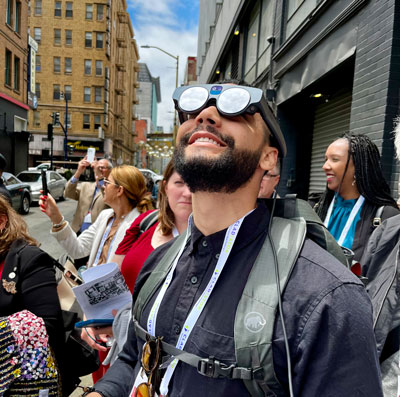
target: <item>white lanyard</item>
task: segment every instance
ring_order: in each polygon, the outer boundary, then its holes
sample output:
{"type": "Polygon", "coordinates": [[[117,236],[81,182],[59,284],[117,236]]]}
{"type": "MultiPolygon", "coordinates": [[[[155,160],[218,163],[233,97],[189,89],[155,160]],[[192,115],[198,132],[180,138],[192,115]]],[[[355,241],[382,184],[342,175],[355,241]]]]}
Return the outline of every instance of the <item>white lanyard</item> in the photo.
{"type": "MultiPolygon", "coordinates": [[[[176,347],[183,350],[186,343],[212,292],[226,263],[235,241],[240,228],[244,219],[249,214],[247,214],[229,227],[225,235],[224,241],[216,266],[207,286],[190,312],[183,326],[177,342],[176,347]]],[[[168,386],[178,362],[178,359],[174,359],[168,367],[160,385],[160,392],[162,396],[168,394],[168,386]]],[[[171,274],[171,279],[172,279],[174,267],[167,277],[171,274]]],[[[150,316],[149,314],[148,327],[150,320],[150,316]]],[[[164,296],[166,288],[162,295],[164,296]]],[[[162,291],[160,291],[159,296],[161,295],[162,291]]],[[[173,264],[176,265],[177,261],[173,264]]],[[[179,257],[182,254],[181,251],[179,257]]],[[[148,331],[150,332],[149,326],[148,331]]],[[[154,307],[156,303],[152,306],[154,307]]],[[[153,327],[154,332],[155,327],[153,327]]]]}
{"type": "MultiPolygon", "coordinates": [[[[365,200],[365,198],[361,195],[360,195],[351,212],[339,238],[338,243],[339,245],[343,245],[343,243],[355,218],[359,211],[365,200]]],[[[336,199],[336,196],[332,201],[329,207],[327,215],[324,222],[324,224],[328,229],[328,226],[336,199]]]]}
{"type": "MultiPolygon", "coordinates": [[[[114,216],[109,223],[104,233],[97,252],[96,257],[94,261],[92,266],[97,266],[106,240],[110,232],[115,219],[115,216],[114,216]]],[[[114,235],[114,237],[110,245],[107,256],[107,260],[108,260],[111,248],[113,243],[116,236],[116,232],[114,235]]]]}

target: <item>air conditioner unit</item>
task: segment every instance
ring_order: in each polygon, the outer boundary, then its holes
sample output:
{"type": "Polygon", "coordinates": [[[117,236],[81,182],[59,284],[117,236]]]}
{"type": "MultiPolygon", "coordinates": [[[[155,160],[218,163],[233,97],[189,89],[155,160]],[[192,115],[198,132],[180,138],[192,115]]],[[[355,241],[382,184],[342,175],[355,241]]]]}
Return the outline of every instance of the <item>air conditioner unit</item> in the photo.
{"type": "Polygon", "coordinates": [[[101,126],[99,127],[98,128],[98,138],[100,139],[104,139],[104,131],[101,126]]]}

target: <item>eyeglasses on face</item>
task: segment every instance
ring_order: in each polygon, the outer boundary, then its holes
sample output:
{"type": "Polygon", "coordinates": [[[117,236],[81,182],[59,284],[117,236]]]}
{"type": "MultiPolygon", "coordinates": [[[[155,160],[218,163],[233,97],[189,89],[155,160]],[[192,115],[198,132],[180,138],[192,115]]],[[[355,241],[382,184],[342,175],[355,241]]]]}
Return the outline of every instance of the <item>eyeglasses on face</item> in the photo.
{"type": "Polygon", "coordinates": [[[110,181],[104,178],[103,180],[104,186],[110,185],[114,185],[115,186],[120,187],[120,185],[116,183],[110,181]]]}
{"type": "Polygon", "coordinates": [[[98,169],[101,170],[106,170],[109,168],[104,166],[99,166],[98,169]]]}
{"type": "Polygon", "coordinates": [[[264,175],[264,177],[269,178],[271,178],[279,176],[278,174],[273,174],[269,172],[266,172],[264,175]]]}
{"type": "Polygon", "coordinates": [[[268,127],[271,133],[277,147],[282,157],[286,156],[286,144],[278,123],[261,89],[252,87],[242,86],[227,84],[204,84],[202,85],[177,87],[173,94],[173,98],[179,117],[181,123],[185,122],[191,115],[200,113],[205,108],[211,106],[215,106],[220,114],[226,117],[233,117],[245,114],[252,114],[259,113],[268,127]]]}

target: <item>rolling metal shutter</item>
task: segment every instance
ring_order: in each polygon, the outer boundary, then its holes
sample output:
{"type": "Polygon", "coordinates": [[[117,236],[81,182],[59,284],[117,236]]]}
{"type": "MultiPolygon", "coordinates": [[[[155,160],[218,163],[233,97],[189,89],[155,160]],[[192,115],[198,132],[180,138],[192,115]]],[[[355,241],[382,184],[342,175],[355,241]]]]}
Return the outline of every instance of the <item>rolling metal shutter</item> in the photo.
{"type": "Polygon", "coordinates": [[[325,161],[325,152],[330,143],[344,133],[349,131],[350,121],[352,95],[350,90],[333,97],[328,102],[318,105],[315,112],[312,146],[311,165],[310,176],[309,193],[324,191],[326,186],[326,177],[322,167],[325,161]]]}

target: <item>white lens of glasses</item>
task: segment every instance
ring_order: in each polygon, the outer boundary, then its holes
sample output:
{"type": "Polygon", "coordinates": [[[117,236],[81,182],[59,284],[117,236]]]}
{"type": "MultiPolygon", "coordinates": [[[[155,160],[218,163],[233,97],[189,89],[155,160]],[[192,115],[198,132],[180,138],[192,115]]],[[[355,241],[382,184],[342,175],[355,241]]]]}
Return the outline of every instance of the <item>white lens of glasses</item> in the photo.
{"type": "Polygon", "coordinates": [[[208,90],[203,87],[193,87],[189,88],[182,93],[179,99],[179,106],[183,111],[190,112],[195,111],[201,108],[206,102],[208,98],[208,90]]]}
{"type": "Polygon", "coordinates": [[[229,114],[234,114],[239,113],[246,108],[250,101],[250,94],[247,90],[237,87],[233,87],[235,88],[230,88],[222,92],[222,93],[218,99],[217,103],[218,109],[224,113],[229,114]]]}

